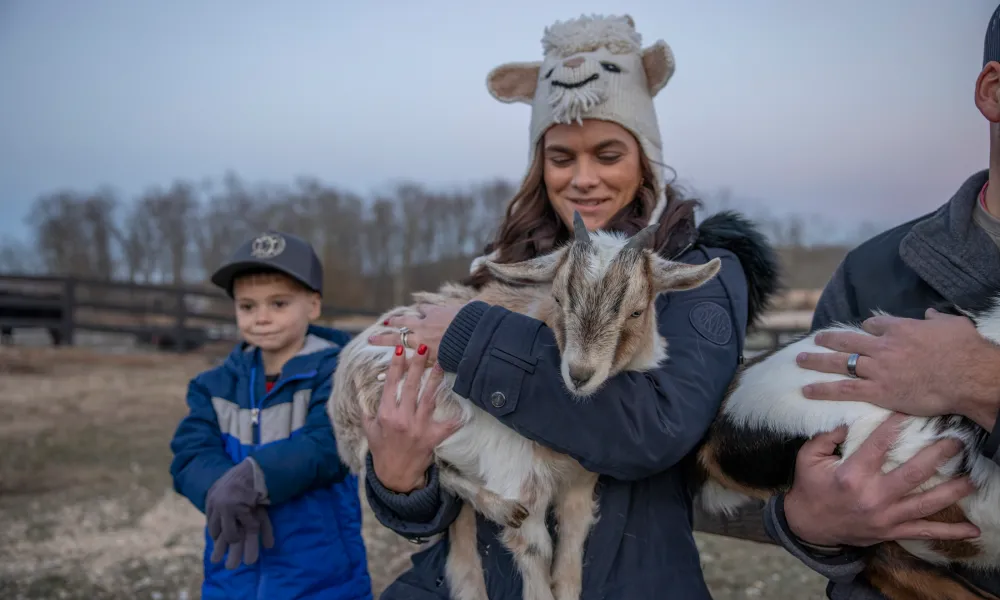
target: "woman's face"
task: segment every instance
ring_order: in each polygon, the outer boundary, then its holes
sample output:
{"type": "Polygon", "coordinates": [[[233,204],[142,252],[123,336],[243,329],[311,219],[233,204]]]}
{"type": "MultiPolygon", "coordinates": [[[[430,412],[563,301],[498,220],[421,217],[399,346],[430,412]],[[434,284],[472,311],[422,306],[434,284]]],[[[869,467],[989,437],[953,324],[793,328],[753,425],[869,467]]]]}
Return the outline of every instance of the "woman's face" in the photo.
{"type": "Polygon", "coordinates": [[[582,124],[559,124],[548,129],[543,138],[544,178],[549,200],[556,212],[571,230],[574,211],[579,212],[588,230],[592,231],[604,227],[615,214],[633,200],[641,182],[640,148],[636,140],[626,129],[615,123],[598,120],[584,120],[582,124]]]}

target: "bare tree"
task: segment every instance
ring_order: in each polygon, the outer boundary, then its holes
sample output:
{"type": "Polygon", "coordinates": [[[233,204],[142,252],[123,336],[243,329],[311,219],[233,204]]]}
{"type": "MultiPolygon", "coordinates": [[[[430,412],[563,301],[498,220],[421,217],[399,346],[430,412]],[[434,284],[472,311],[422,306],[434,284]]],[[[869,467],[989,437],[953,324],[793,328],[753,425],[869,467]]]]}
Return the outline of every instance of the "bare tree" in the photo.
{"type": "Polygon", "coordinates": [[[0,272],[16,274],[36,274],[44,271],[44,267],[40,262],[38,253],[25,242],[6,235],[0,242],[0,272]]]}
{"type": "Polygon", "coordinates": [[[109,190],[104,189],[96,193],[84,196],[70,191],[63,191],[39,197],[34,203],[26,221],[33,230],[36,249],[47,272],[57,274],[109,279],[113,278],[115,271],[114,248],[117,243],[119,232],[115,222],[116,200],[109,190]]]}

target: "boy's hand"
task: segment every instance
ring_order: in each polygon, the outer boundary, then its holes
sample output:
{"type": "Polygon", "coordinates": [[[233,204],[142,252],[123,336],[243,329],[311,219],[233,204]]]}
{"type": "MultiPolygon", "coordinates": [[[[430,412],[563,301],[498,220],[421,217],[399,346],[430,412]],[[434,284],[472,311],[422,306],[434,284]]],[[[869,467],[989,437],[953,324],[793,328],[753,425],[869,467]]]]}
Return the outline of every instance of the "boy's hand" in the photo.
{"type": "Polygon", "coordinates": [[[259,538],[263,536],[263,544],[266,549],[274,546],[273,530],[265,507],[259,504],[261,497],[254,485],[254,465],[248,458],[231,468],[210,489],[206,498],[206,512],[209,534],[213,540],[214,548],[211,558],[212,563],[219,562],[228,549],[226,569],[235,569],[242,561],[248,565],[255,564],[259,554],[259,538]]]}

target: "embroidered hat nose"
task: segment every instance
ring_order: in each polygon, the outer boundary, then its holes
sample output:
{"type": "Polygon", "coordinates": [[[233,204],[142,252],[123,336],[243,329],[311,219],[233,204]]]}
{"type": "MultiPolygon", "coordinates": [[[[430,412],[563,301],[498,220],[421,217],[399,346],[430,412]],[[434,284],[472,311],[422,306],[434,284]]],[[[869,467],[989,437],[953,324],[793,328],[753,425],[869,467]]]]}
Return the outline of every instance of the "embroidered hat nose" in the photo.
{"type": "Polygon", "coordinates": [[[570,68],[575,68],[579,66],[584,63],[585,58],[578,56],[574,57],[568,59],[563,62],[563,66],[570,68]]]}

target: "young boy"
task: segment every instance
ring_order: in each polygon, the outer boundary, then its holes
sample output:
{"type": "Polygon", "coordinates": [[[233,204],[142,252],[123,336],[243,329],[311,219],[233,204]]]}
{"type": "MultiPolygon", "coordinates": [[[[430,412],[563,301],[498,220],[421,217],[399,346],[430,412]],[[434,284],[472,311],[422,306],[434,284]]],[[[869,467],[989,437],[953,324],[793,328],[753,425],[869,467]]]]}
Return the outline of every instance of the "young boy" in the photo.
{"type": "Polygon", "coordinates": [[[202,599],[284,599],[348,600],[373,598],[361,531],[361,513],[356,479],[339,460],[332,428],[325,409],[340,348],[351,338],[346,333],[309,324],[321,315],[322,265],[309,243],[293,235],[271,231],[243,244],[210,279],[234,299],[237,325],[244,341],[235,346],[224,364],[200,374],[189,383],[187,398],[190,413],[180,422],[170,446],[174,455],[170,469],[175,488],[207,516],[202,599]]]}

